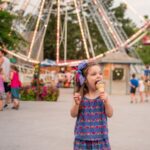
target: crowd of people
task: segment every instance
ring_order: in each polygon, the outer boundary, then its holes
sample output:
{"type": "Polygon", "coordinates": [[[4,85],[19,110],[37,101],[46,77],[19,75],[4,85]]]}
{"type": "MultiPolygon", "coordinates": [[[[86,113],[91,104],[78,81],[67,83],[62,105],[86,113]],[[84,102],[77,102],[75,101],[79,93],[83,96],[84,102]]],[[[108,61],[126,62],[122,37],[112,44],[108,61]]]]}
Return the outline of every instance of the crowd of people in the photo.
{"type": "Polygon", "coordinates": [[[136,78],[136,74],[132,74],[132,80],[131,78],[129,85],[130,83],[130,89],[131,99],[131,103],[135,102],[136,103],[138,102],[137,95],[138,91],[139,92],[140,100],[141,103],[146,102],[150,101],[149,100],[150,94],[150,68],[147,64],[145,71],[144,69],[144,73],[140,76],[140,79],[138,79],[136,78]]]}
{"type": "Polygon", "coordinates": [[[6,53],[2,50],[0,50],[0,111],[3,111],[4,108],[7,108],[9,103],[11,103],[13,104],[12,109],[18,110],[19,108],[20,103],[19,102],[19,91],[21,84],[19,77],[19,72],[17,67],[13,65],[11,65],[9,60],[4,54],[6,53]]]}

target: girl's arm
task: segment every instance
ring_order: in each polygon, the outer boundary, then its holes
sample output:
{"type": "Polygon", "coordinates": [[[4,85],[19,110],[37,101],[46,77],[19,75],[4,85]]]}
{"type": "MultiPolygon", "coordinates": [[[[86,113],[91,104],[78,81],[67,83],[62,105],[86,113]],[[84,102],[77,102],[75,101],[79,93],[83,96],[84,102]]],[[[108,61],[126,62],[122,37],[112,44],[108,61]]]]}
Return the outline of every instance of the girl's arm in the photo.
{"type": "Polygon", "coordinates": [[[81,97],[79,93],[75,93],[74,98],[74,103],[71,109],[70,113],[73,118],[77,117],[79,110],[81,99],[81,97]]]}
{"type": "Polygon", "coordinates": [[[77,117],[79,110],[79,105],[78,104],[74,104],[71,109],[70,113],[73,118],[77,117]]]}
{"type": "Polygon", "coordinates": [[[2,74],[2,78],[5,83],[6,79],[6,78],[4,74],[2,74]]]}
{"type": "Polygon", "coordinates": [[[10,75],[10,80],[14,79],[13,78],[13,74],[14,74],[11,70],[10,75]]]}
{"type": "Polygon", "coordinates": [[[113,109],[108,99],[104,101],[105,108],[105,112],[107,116],[108,117],[112,117],[113,115],[113,109]]]}
{"type": "Polygon", "coordinates": [[[105,112],[107,116],[108,117],[112,117],[113,113],[113,109],[111,105],[107,95],[105,94],[107,93],[100,93],[100,98],[103,100],[105,108],[105,112]]]}
{"type": "Polygon", "coordinates": [[[6,81],[6,76],[4,72],[2,70],[2,77],[3,81],[6,81]]]}

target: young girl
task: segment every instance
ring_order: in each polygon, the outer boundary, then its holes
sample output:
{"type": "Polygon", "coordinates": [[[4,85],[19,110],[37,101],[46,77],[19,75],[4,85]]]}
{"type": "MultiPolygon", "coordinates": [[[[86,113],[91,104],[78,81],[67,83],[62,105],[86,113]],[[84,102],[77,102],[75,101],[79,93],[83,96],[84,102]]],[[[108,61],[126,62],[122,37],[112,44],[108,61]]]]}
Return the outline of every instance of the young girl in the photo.
{"type": "Polygon", "coordinates": [[[10,76],[11,84],[11,93],[13,102],[13,106],[12,109],[17,109],[15,110],[19,109],[19,96],[20,82],[19,75],[17,67],[12,65],[11,68],[10,76]]]}
{"type": "Polygon", "coordinates": [[[4,110],[3,109],[3,101],[5,93],[4,86],[4,80],[5,78],[2,68],[0,68],[0,111],[4,110]]]}
{"type": "Polygon", "coordinates": [[[102,77],[101,70],[98,64],[92,63],[87,64],[86,62],[82,62],[78,67],[76,78],[76,82],[74,98],[74,103],[71,110],[71,116],[73,117],[77,117],[75,128],[75,133],[74,150],[111,150],[110,146],[108,136],[107,117],[111,117],[113,114],[113,110],[111,105],[110,104],[107,94],[104,92],[99,92],[96,88],[96,84],[97,82],[102,80],[102,77]]]}
{"type": "Polygon", "coordinates": [[[140,80],[139,81],[139,87],[140,101],[141,103],[144,102],[144,88],[145,90],[144,81],[144,76],[141,76],[140,80]]]}

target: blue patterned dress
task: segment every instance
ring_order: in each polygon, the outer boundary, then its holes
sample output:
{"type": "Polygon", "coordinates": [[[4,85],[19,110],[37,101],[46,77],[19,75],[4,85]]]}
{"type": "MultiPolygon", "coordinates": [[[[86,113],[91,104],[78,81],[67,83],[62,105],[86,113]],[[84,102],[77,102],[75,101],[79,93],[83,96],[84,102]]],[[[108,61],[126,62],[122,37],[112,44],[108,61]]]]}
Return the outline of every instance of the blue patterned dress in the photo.
{"type": "Polygon", "coordinates": [[[98,97],[94,99],[90,99],[86,97],[83,97],[83,99],[81,102],[79,112],[76,123],[75,128],[75,133],[74,150],[109,150],[111,149],[109,144],[108,135],[107,121],[107,117],[105,113],[105,109],[103,101],[98,97]]]}

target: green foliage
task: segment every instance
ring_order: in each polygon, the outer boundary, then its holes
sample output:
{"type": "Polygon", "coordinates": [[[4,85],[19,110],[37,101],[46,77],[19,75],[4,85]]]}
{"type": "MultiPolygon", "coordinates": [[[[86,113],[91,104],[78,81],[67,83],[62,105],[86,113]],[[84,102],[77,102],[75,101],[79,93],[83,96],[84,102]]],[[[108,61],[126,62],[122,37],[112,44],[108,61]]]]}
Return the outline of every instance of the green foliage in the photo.
{"type": "Polygon", "coordinates": [[[137,50],[138,53],[142,60],[143,60],[144,64],[150,64],[150,45],[145,46],[143,45],[144,46],[139,46],[139,48],[137,50]]]}
{"type": "MultiPolygon", "coordinates": [[[[67,37],[68,35],[67,42],[67,58],[70,59],[85,59],[86,57],[85,51],[80,30],[76,15],[73,14],[69,16],[72,18],[72,19],[68,21],[68,25],[67,23],[68,28],[68,32],[67,37]]],[[[55,60],[56,56],[56,26],[57,28],[56,19],[57,21],[56,16],[52,15],[50,20],[45,38],[44,45],[44,58],[48,58],[54,60],[55,60]]],[[[96,54],[98,54],[102,53],[107,50],[107,49],[101,36],[100,35],[98,30],[93,20],[88,20],[89,30],[90,30],[92,42],[94,46],[94,50],[96,54]]],[[[60,48],[60,58],[63,59],[64,57],[64,47],[63,43],[61,43],[60,48]]],[[[61,19],[62,24],[64,24],[64,16],[62,16],[61,19]]]]}
{"type": "MultiPolygon", "coordinates": [[[[67,59],[85,59],[86,57],[85,51],[79,26],[77,19],[77,16],[73,14],[71,14],[68,16],[72,19],[69,19],[68,24],[68,35],[67,44],[67,59]]],[[[55,15],[51,15],[51,19],[50,19],[47,31],[45,38],[44,45],[44,58],[48,58],[54,60],[56,59],[56,34],[57,22],[56,24],[57,16],[55,15]]],[[[135,33],[137,29],[134,23],[129,18],[125,18],[125,12],[127,8],[126,4],[122,3],[117,7],[112,9],[111,8],[113,4],[114,0],[109,0],[105,1],[103,0],[103,3],[105,3],[108,9],[114,12],[115,15],[120,24],[125,31],[128,36],[134,35],[132,34],[135,33]]],[[[91,18],[87,18],[87,20],[94,49],[95,54],[97,55],[106,51],[107,51],[107,48],[103,40],[102,36],[101,36],[95,23],[91,18]]],[[[64,46],[62,43],[60,46],[60,58],[63,59],[64,57],[64,46]]],[[[65,25],[64,24],[64,16],[61,16],[61,26],[65,25]]],[[[92,55],[91,52],[90,55],[92,55]]]]}
{"type": "Polygon", "coordinates": [[[120,24],[120,27],[121,25],[128,37],[129,37],[134,34],[137,30],[137,28],[135,24],[131,19],[125,17],[125,13],[127,9],[127,7],[125,3],[121,3],[118,7],[111,9],[114,13],[117,19],[120,24]]]}
{"type": "Polygon", "coordinates": [[[16,34],[16,32],[11,29],[13,21],[16,17],[16,16],[10,14],[9,12],[5,11],[0,11],[0,43],[6,45],[7,47],[11,47],[12,49],[16,48],[19,43],[22,39],[22,37],[20,35],[16,34]]]}
{"type": "Polygon", "coordinates": [[[34,86],[27,86],[22,88],[21,87],[20,94],[21,100],[28,101],[35,101],[37,96],[37,94],[39,94],[39,100],[48,101],[57,101],[59,95],[59,91],[58,88],[50,86],[40,86],[40,90],[38,91],[39,93],[37,93],[37,88],[34,86]]]}

